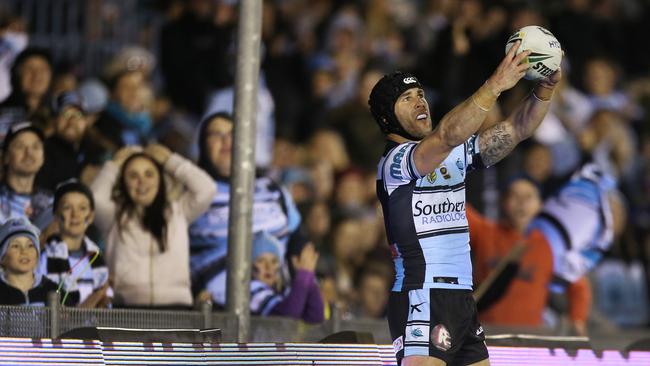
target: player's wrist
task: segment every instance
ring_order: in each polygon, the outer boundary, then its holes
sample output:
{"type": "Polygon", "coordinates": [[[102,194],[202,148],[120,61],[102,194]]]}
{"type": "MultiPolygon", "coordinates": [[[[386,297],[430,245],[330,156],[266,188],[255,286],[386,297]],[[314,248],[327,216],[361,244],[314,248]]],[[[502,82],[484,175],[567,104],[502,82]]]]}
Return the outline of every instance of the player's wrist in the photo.
{"type": "Polygon", "coordinates": [[[538,83],[532,92],[532,96],[539,101],[543,102],[547,102],[551,100],[553,96],[555,88],[555,86],[546,84],[538,83]]]}
{"type": "Polygon", "coordinates": [[[504,88],[500,86],[498,82],[493,79],[493,77],[491,77],[483,84],[481,88],[486,88],[486,90],[490,92],[497,98],[499,97],[502,91],[504,91],[504,88]]]}
{"type": "Polygon", "coordinates": [[[537,83],[532,92],[533,96],[537,99],[541,101],[550,101],[553,96],[555,88],[558,82],[554,81],[549,78],[545,78],[537,83]]]}
{"type": "Polygon", "coordinates": [[[494,83],[489,80],[481,86],[471,97],[472,102],[480,109],[486,112],[490,110],[495,104],[500,93],[494,83]]]}

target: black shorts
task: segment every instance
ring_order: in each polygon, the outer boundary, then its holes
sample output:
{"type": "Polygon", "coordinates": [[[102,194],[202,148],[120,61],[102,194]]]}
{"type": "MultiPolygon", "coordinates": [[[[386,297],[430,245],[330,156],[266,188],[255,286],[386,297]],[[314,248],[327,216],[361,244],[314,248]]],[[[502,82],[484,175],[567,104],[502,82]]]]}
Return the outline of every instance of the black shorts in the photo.
{"type": "Polygon", "coordinates": [[[470,290],[439,289],[419,289],[406,292],[391,292],[388,307],[388,321],[396,357],[399,365],[404,357],[415,355],[435,357],[444,361],[449,365],[467,365],[489,358],[483,330],[478,320],[476,305],[470,290]]]}

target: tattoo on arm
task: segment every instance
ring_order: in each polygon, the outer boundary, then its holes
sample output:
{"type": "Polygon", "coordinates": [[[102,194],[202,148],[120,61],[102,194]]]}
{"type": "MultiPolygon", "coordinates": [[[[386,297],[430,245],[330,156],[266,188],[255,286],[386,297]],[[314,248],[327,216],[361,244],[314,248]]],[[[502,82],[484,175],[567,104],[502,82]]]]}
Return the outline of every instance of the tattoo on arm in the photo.
{"type": "Polygon", "coordinates": [[[501,122],[486,130],[480,134],[479,141],[479,149],[482,160],[485,166],[490,166],[496,163],[502,159],[513,150],[517,143],[513,136],[513,132],[511,126],[504,122],[501,122]]]}

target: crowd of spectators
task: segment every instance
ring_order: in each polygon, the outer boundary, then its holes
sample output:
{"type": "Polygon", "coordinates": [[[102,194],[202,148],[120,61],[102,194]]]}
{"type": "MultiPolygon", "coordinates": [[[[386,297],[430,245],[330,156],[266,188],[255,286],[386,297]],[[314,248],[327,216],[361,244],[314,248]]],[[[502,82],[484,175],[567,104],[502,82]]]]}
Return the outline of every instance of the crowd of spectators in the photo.
{"type": "MultiPolygon", "coordinates": [[[[467,193],[473,247],[493,248],[495,258],[508,253],[495,237],[521,238],[534,210],[586,160],[595,161],[616,178],[622,196],[621,214],[630,218],[603,261],[581,284],[591,294],[576,300],[583,312],[568,314],[581,322],[592,312],[618,326],[648,326],[650,313],[650,50],[640,46],[650,31],[650,5],[640,0],[525,1],[521,0],[377,0],[355,1],[319,0],[268,0],[263,2],[261,67],[257,120],[253,274],[251,310],[257,314],[287,315],[317,323],[330,316],[335,306],[347,318],[384,318],[392,275],[391,257],[375,192],[376,166],[384,146],[383,136],[368,110],[367,101],[372,86],[385,73],[398,69],[414,72],[425,86],[434,121],[480,86],[503,56],[506,38],[520,27],[535,24],[550,28],[565,49],[562,86],[558,87],[549,113],[533,137],[496,167],[470,174],[467,193]],[[510,177],[521,172],[528,178],[514,183],[510,177]],[[535,203],[517,209],[513,199],[535,203]],[[477,244],[475,240],[495,238],[495,243],[477,244]]],[[[238,2],[226,0],[168,0],[141,4],[160,21],[146,25],[157,28],[137,44],[127,45],[104,64],[102,74],[88,75],[69,59],[53,59],[49,50],[30,45],[30,20],[20,17],[19,6],[3,8],[0,17],[0,137],[3,141],[0,216],[10,226],[15,218],[26,218],[41,229],[41,235],[28,234],[42,259],[31,268],[12,264],[11,253],[33,251],[7,234],[2,246],[3,289],[21,274],[38,273],[24,292],[50,278],[69,303],[87,307],[107,306],[185,309],[210,300],[218,310],[224,306],[233,115],[232,110],[238,2]]],[[[534,250],[523,256],[522,263],[539,271],[533,291],[547,291],[548,249],[532,240],[534,250]]],[[[488,118],[495,121],[504,117],[531,87],[524,81],[501,97],[488,118]]],[[[494,263],[475,258],[475,279],[479,284],[494,263]]],[[[508,325],[539,325],[547,321],[525,314],[508,325]]],[[[485,319],[509,306],[486,311],[485,319]]]]}

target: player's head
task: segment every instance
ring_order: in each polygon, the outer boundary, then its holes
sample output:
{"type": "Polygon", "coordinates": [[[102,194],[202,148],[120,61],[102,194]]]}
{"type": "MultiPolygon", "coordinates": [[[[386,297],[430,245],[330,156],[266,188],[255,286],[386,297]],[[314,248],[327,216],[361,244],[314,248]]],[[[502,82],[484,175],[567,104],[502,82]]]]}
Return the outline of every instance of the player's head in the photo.
{"type": "Polygon", "coordinates": [[[393,133],[411,140],[422,140],[432,129],[431,117],[422,86],[416,77],[411,74],[398,71],[384,76],[377,83],[371,91],[368,103],[370,110],[382,131],[386,134],[393,133]]]}

